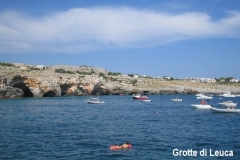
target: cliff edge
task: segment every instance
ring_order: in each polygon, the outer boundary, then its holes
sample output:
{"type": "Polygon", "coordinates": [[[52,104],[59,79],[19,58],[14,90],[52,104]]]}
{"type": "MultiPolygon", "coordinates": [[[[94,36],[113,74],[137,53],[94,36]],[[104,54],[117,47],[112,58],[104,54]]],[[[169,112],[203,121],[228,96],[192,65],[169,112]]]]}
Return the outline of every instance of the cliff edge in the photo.
{"type": "Polygon", "coordinates": [[[30,97],[42,97],[65,96],[95,95],[111,95],[140,93],[145,94],[193,94],[201,92],[217,94],[229,91],[233,93],[240,93],[240,84],[217,84],[211,83],[189,82],[181,81],[177,80],[169,81],[151,78],[136,78],[120,74],[110,74],[106,69],[87,66],[66,66],[62,65],[47,67],[22,64],[11,64],[13,65],[0,66],[0,98],[30,97]]]}

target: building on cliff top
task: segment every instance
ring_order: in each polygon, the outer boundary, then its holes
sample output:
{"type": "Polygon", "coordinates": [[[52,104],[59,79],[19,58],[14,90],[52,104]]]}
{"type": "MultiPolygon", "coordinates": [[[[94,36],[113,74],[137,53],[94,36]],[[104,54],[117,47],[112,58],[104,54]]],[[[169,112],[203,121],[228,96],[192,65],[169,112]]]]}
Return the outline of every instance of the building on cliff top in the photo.
{"type": "Polygon", "coordinates": [[[45,69],[45,66],[43,65],[38,65],[34,67],[37,68],[41,70],[45,69]]]}

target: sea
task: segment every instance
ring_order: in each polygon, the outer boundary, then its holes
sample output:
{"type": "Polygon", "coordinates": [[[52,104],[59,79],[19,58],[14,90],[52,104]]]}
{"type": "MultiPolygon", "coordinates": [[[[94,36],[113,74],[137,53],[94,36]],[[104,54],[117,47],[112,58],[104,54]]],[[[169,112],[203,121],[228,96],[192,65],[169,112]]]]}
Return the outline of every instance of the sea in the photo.
{"type": "MultiPolygon", "coordinates": [[[[102,160],[115,159],[117,160],[166,159],[240,159],[240,114],[234,114],[214,113],[210,110],[206,110],[194,109],[190,104],[198,104],[199,102],[194,95],[148,95],[152,102],[144,102],[132,99],[130,95],[121,96],[115,95],[98,96],[99,99],[104,101],[104,104],[87,104],[87,100],[96,96],[27,98],[15,99],[8,99],[0,100],[0,159],[58,159],[79,159],[102,160]],[[118,145],[126,142],[132,143],[132,149],[110,150],[110,145],[118,145]],[[170,100],[172,98],[182,98],[183,102],[174,102],[170,100]]],[[[214,95],[212,100],[208,102],[215,107],[222,108],[217,103],[229,100],[240,104],[240,97],[232,98],[224,98],[214,95]]]]}

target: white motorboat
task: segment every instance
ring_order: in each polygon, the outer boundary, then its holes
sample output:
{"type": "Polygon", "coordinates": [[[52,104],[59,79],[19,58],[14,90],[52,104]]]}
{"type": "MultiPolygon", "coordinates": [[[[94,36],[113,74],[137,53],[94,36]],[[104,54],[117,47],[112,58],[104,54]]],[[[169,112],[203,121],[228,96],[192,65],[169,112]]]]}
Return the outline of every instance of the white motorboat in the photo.
{"type": "Polygon", "coordinates": [[[233,107],[237,106],[237,103],[233,103],[232,101],[225,101],[227,102],[222,102],[218,104],[229,107],[233,107]]]}
{"type": "Polygon", "coordinates": [[[204,95],[203,93],[199,93],[194,96],[198,96],[197,97],[204,95]]]}
{"type": "Polygon", "coordinates": [[[180,102],[184,100],[182,99],[176,98],[172,98],[171,101],[180,102]]]}
{"type": "Polygon", "coordinates": [[[212,96],[202,95],[201,96],[197,96],[197,99],[213,99],[213,97],[212,96]]]}
{"type": "Polygon", "coordinates": [[[149,100],[147,96],[143,96],[139,94],[135,94],[137,95],[133,94],[132,97],[134,100],[149,100]]]}
{"type": "Polygon", "coordinates": [[[192,104],[191,106],[198,109],[210,109],[211,105],[207,104],[207,101],[203,100],[201,100],[200,104],[192,104]]]}
{"type": "Polygon", "coordinates": [[[89,100],[87,100],[87,103],[92,104],[100,104],[104,103],[104,101],[100,101],[99,98],[92,98],[89,100]]]}
{"type": "Polygon", "coordinates": [[[222,109],[211,107],[210,110],[214,112],[223,113],[240,113],[240,109],[229,109],[231,108],[222,109]]]}
{"type": "Polygon", "coordinates": [[[227,92],[223,94],[220,94],[220,96],[227,97],[235,97],[235,95],[230,93],[231,92],[227,92]]]}

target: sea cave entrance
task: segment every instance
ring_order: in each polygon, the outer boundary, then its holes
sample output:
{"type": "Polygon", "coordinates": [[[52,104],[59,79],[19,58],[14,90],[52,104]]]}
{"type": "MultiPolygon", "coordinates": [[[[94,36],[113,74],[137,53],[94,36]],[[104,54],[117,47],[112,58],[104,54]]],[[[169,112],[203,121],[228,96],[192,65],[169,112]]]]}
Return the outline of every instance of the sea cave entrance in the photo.
{"type": "Polygon", "coordinates": [[[52,97],[56,96],[56,93],[53,91],[49,91],[45,93],[44,92],[43,97],[52,97]]]}
{"type": "Polygon", "coordinates": [[[60,85],[61,91],[61,96],[65,96],[69,87],[69,85],[63,84],[65,85],[60,85]]]}
{"type": "Polygon", "coordinates": [[[18,83],[13,86],[14,87],[21,89],[24,93],[23,97],[33,97],[33,94],[30,90],[26,85],[27,84],[22,83],[18,83]]]}

